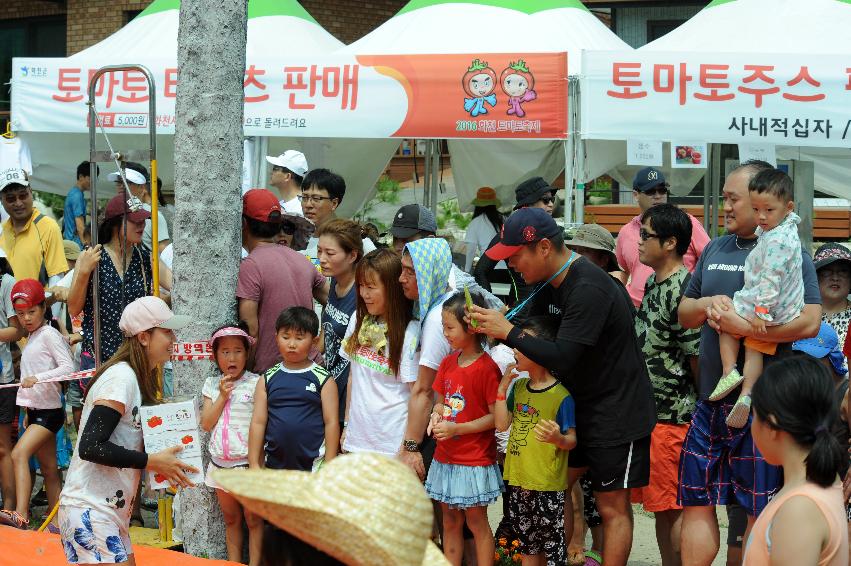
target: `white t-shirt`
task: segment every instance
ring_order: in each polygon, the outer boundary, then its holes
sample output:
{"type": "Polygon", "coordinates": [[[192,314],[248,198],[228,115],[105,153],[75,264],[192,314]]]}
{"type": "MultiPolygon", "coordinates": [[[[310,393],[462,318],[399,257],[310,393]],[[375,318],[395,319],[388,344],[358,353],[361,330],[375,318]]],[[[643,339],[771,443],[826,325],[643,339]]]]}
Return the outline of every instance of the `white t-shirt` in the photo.
{"type": "MultiPolygon", "coordinates": [[[[466,230],[465,241],[467,245],[466,254],[465,271],[471,273],[474,257],[486,251],[491,241],[496,235],[496,230],[486,215],[482,214],[472,219],[466,230]]],[[[496,266],[497,269],[506,269],[505,261],[499,261],[496,266]]]]}
{"type": "MultiPolygon", "coordinates": [[[[416,372],[411,376],[410,364],[416,364],[416,359],[406,359],[404,346],[399,376],[392,375],[389,359],[362,345],[351,357],[345,350],[346,341],[353,333],[358,317],[352,315],[340,351],[341,356],[350,361],[349,386],[351,390],[351,399],[343,449],[349,452],[374,452],[392,456],[398,453],[405,432],[412,381],[416,381],[416,372]]],[[[405,345],[415,340],[416,321],[412,321],[405,330],[405,345]]]]}
{"type": "MultiPolygon", "coordinates": [[[[66,477],[65,484],[60,496],[60,506],[97,509],[101,513],[112,517],[117,525],[129,526],[132,509],[132,502],[136,495],[142,470],[130,468],[117,468],[93,463],[80,459],[79,452],[75,451],[66,477]]],[[[118,424],[111,436],[110,441],[129,450],[144,451],[140,412],[142,400],[136,375],[127,363],[121,362],[107,369],[91,387],[86,397],[82,412],[80,430],[85,430],[94,402],[104,400],[114,401],[124,405],[124,411],[118,424]]]]}
{"type": "MultiPolygon", "coordinates": [[[[170,240],[170,236],[166,219],[162,212],[158,209],[158,241],[170,240]]],[[[153,250],[152,241],[153,237],[152,228],[152,222],[150,218],[145,221],[145,227],[142,238],[142,244],[150,250],[153,250]]],[[[141,207],[151,213],[152,209],[150,204],[144,203],[141,207]]]]}
{"type": "MultiPolygon", "coordinates": [[[[419,362],[418,366],[425,366],[437,371],[443,360],[452,350],[449,344],[443,334],[442,321],[442,303],[452,295],[448,295],[444,300],[434,306],[427,315],[419,341],[420,349],[419,362]]],[[[409,356],[411,352],[403,351],[403,358],[409,356]]],[[[420,324],[419,320],[411,323],[420,324]]],[[[419,368],[414,368],[416,373],[419,368]]]]}
{"type": "Polygon", "coordinates": [[[281,199],[279,203],[283,211],[287,213],[294,214],[303,215],[303,211],[302,209],[301,202],[298,197],[296,197],[288,201],[281,199]]]}
{"type": "MultiPolygon", "coordinates": [[[[210,434],[209,447],[211,458],[221,467],[230,467],[238,465],[247,464],[248,448],[248,438],[251,419],[253,414],[255,389],[260,375],[246,371],[237,381],[219,419],[210,434]]],[[[202,389],[202,396],[208,398],[215,403],[220,395],[219,384],[223,375],[215,375],[207,378],[202,389]]]]}

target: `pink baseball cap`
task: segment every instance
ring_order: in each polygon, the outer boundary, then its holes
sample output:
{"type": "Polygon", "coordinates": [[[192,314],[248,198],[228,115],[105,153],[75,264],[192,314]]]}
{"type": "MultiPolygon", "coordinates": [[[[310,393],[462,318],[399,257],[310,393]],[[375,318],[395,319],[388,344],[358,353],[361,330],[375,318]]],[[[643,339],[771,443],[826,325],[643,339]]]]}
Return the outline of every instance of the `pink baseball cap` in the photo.
{"type": "Polygon", "coordinates": [[[144,331],[156,328],[175,330],[183,328],[191,322],[190,318],[185,315],[175,315],[162,299],[152,296],[147,296],[135,300],[126,306],[119,321],[119,327],[126,337],[132,337],[144,331]]]}

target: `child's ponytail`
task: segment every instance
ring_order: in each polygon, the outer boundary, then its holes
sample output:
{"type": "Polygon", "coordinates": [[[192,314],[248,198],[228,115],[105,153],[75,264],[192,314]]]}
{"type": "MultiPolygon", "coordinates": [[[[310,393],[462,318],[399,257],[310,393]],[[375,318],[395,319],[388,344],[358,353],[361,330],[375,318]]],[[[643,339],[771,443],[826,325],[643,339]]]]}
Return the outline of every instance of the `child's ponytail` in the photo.
{"type": "Polygon", "coordinates": [[[753,408],[757,416],[769,427],[786,432],[797,444],[810,450],[806,460],[807,480],[827,488],[833,484],[841,467],[843,454],[838,442],[831,430],[838,419],[838,404],[835,399],[834,384],[828,369],[817,359],[807,356],[795,356],[777,362],[768,366],[754,387],[752,395],[753,408]]]}
{"type": "Polygon", "coordinates": [[[823,487],[830,487],[836,479],[837,471],[841,468],[843,455],[841,447],[837,439],[831,432],[830,427],[823,424],[819,424],[813,434],[815,439],[810,452],[805,461],[807,479],[823,487]]]}

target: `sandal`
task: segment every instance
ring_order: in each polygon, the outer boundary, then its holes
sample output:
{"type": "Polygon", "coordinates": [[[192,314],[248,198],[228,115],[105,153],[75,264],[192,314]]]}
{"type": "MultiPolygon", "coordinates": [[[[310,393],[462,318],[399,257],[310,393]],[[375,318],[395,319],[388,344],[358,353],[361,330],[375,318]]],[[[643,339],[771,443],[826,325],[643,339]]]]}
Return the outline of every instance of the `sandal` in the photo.
{"type": "Polygon", "coordinates": [[[588,550],[585,555],[585,566],[602,566],[602,556],[597,552],[593,550],[588,550]]]}
{"type": "Polygon", "coordinates": [[[740,396],[736,403],[726,418],[726,424],[730,427],[740,429],[744,427],[747,423],[751,407],[751,397],[749,394],[740,396]]]}
{"type": "Polygon", "coordinates": [[[15,511],[4,510],[0,510],[0,525],[8,526],[19,529],[26,529],[30,521],[25,520],[20,514],[15,511]]]}
{"type": "Polygon", "coordinates": [[[708,398],[709,401],[718,401],[722,399],[739,386],[745,378],[734,368],[730,373],[723,377],[720,380],[710,396],[708,398]]]}

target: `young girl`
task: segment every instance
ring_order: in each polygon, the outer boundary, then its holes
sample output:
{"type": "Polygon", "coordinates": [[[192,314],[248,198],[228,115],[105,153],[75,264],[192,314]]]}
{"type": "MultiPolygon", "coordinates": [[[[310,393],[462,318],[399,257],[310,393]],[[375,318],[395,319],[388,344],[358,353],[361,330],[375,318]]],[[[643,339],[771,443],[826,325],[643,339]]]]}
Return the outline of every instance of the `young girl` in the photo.
{"type": "Polygon", "coordinates": [[[751,531],[744,557],[744,566],[791,564],[817,564],[821,566],[848,565],[849,552],[848,537],[842,490],[837,474],[842,458],[847,458],[830,432],[837,415],[833,379],[820,361],[805,356],[786,359],[769,366],[754,387],[753,396],[754,417],[752,427],[754,441],[767,462],[783,467],[784,485],[759,516],[751,531]]]}
{"type": "Polygon", "coordinates": [[[216,330],[212,335],[211,343],[216,363],[220,373],[207,378],[202,390],[203,403],[201,425],[203,430],[211,433],[209,441],[210,461],[204,483],[215,490],[224,517],[228,560],[241,563],[243,543],[242,518],[244,513],[249,533],[249,565],[259,566],[261,556],[263,524],[259,517],[242,508],[239,502],[212,479],[211,472],[217,468],[246,468],[248,464],[248,436],[254,405],[254,394],[259,375],[246,371],[249,350],[256,340],[248,334],[244,322],[236,326],[226,325],[216,330]]]}
{"type": "Polygon", "coordinates": [[[733,303],[736,313],[750,323],[754,336],[745,338],[745,361],[741,375],[736,368],[739,351],[739,336],[723,332],[719,339],[723,376],[709,398],[710,402],[721,400],[741,384],[741,393],[726,420],[729,427],[740,428],[746,426],[751,404],[751,390],[762,372],[763,355],[774,355],[777,343],[763,341],[755,336],[766,335],[766,326],[775,326],[787,323],[798,317],[804,305],[801,246],[797,226],[801,219],[794,213],[793,186],[790,177],[778,169],[769,169],[756,175],[749,183],[750,200],[759,223],[757,230],[758,242],[746,258],[743,288],[734,294],[733,303]]]}
{"type": "Polygon", "coordinates": [[[16,283],[12,288],[11,299],[18,317],[23,327],[30,335],[27,344],[23,349],[20,366],[22,378],[16,401],[18,406],[25,408],[28,426],[12,452],[16,492],[16,507],[14,511],[0,511],[0,523],[24,529],[29,523],[29,504],[32,487],[29,460],[34,454],[37,458],[43,475],[48,497],[48,506],[52,509],[58,500],[61,484],[57,462],[55,436],[64,425],[65,415],[62,407],[61,384],[57,382],[38,383],[74,372],[74,365],[68,344],[59,332],[45,322],[45,296],[43,287],[37,280],[25,279],[16,283]]]}
{"type": "MultiPolygon", "coordinates": [[[[478,564],[486,564],[494,559],[494,539],[487,519],[487,506],[496,501],[504,488],[497,460],[493,413],[500,376],[499,366],[483,350],[481,337],[465,323],[465,293],[459,291],[444,302],[442,313],[443,334],[452,349],[457,350],[446,357],[439,367],[433,387],[439,398],[433,409],[427,433],[435,435],[437,446],[425,485],[430,498],[441,503],[443,526],[443,549],[446,557],[453,565],[460,566],[463,556],[463,529],[465,522],[474,536],[478,564]]],[[[476,305],[485,308],[484,300],[476,293],[470,295],[476,305]]]]}
{"type": "MultiPolygon", "coordinates": [[[[12,384],[15,379],[14,369],[9,344],[20,339],[23,335],[11,297],[11,291],[16,282],[4,251],[0,248],[0,365],[0,385],[12,384]]],[[[17,388],[13,387],[0,388],[0,491],[3,497],[3,511],[13,511],[16,507],[14,471],[11,455],[12,451],[12,423],[17,419],[18,413],[16,404],[17,388]]]]}
{"type": "MultiPolygon", "coordinates": [[[[504,467],[504,478],[508,486],[509,523],[521,542],[520,550],[523,566],[553,566],[565,563],[565,491],[567,487],[568,451],[576,447],[575,410],[573,399],[565,388],[542,366],[538,365],[520,352],[515,350],[517,364],[506,371],[499,385],[494,412],[496,429],[502,431],[511,428],[504,467]],[[515,370],[528,372],[528,378],[517,379],[507,395],[515,370]]],[[[549,317],[542,316],[528,318],[521,326],[523,333],[553,341],[557,330],[549,317]]]]}
{"type": "Polygon", "coordinates": [[[350,320],[340,351],[341,356],[350,361],[350,377],[347,393],[345,420],[346,424],[341,443],[344,452],[375,452],[395,457],[402,443],[408,416],[408,402],[410,398],[412,382],[416,379],[416,371],[401,371],[405,363],[416,364],[418,360],[402,359],[403,344],[416,337],[417,322],[412,320],[412,304],[404,295],[398,281],[402,270],[400,256],[390,249],[380,249],[367,254],[359,264],[356,273],[358,289],[357,312],[350,320]],[[413,379],[403,376],[413,374],[413,379]]]}

